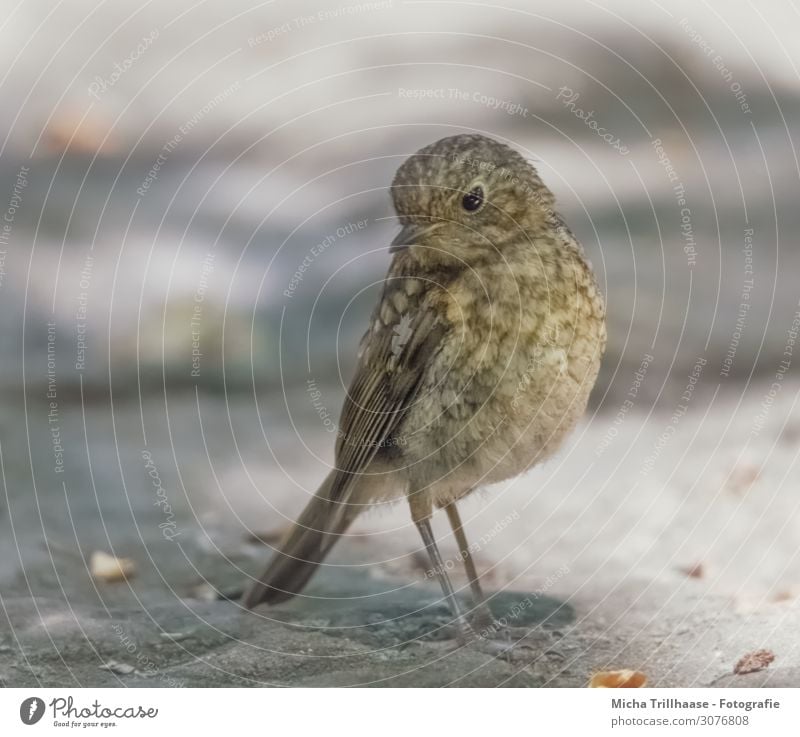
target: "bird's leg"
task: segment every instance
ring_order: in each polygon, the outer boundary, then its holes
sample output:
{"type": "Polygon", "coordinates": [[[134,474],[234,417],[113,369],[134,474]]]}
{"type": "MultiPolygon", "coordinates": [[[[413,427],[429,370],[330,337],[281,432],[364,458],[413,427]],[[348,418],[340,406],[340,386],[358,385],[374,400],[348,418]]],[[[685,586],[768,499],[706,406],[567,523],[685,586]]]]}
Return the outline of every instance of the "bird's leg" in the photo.
{"type": "Polygon", "coordinates": [[[542,652],[547,655],[555,655],[561,657],[559,653],[553,649],[549,639],[543,642],[541,637],[533,637],[534,631],[521,627],[511,627],[503,620],[498,622],[492,613],[481,587],[477,571],[458,510],[454,501],[444,507],[458,546],[475,603],[476,615],[472,620],[478,629],[476,642],[480,650],[510,662],[516,660],[530,660],[531,653],[542,652]]]}
{"type": "Polygon", "coordinates": [[[465,644],[475,639],[476,636],[463,611],[447,574],[446,569],[432,531],[430,520],[432,516],[432,506],[429,501],[421,499],[421,494],[409,495],[409,504],[412,518],[420,533],[433,571],[441,587],[442,591],[455,620],[459,643],[465,644]]]}
{"type": "MultiPolygon", "coordinates": [[[[538,651],[542,649],[539,643],[530,641],[529,633],[518,634],[500,623],[496,623],[489,613],[491,624],[477,634],[466,617],[446,572],[446,567],[434,538],[430,522],[432,515],[432,506],[429,499],[418,493],[408,496],[412,519],[419,531],[426,549],[432,569],[440,585],[445,598],[454,617],[457,630],[457,637],[460,646],[468,645],[494,657],[498,657],[509,662],[520,659],[529,660],[531,651],[538,651]]],[[[474,561],[467,564],[465,559],[465,565],[469,578],[476,583],[472,593],[486,606],[477,578],[474,561]]],[[[457,520],[460,533],[456,533],[461,548],[469,553],[469,548],[463,544],[465,537],[457,512],[454,516],[447,512],[452,524],[453,518],[457,520]]]]}
{"type": "Polygon", "coordinates": [[[473,597],[475,606],[477,623],[480,628],[495,626],[495,621],[480,584],[479,578],[470,547],[468,543],[461,519],[455,502],[452,502],[444,507],[446,513],[455,537],[473,597]]]}

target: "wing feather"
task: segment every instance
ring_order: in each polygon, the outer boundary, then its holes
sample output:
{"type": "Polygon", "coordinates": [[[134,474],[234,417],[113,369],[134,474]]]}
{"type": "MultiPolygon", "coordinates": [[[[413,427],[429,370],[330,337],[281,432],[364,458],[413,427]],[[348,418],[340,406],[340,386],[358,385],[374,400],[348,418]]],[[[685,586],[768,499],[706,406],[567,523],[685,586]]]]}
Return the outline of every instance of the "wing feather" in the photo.
{"type": "Polygon", "coordinates": [[[440,344],[446,328],[431,310],[410,308],[404,315],[402,331],[398,332],[397,322],[380,323],[381,305],[389,296],[391,287],[388,282],[383,299],[376,310],[373,326],[363,340],[361,357],[341,414],[340,431],[336,451],[336,477],[332,485],[329,498],[333,501],[346,502],[353,479],[363,472],[398,427],[409,408],[416,399],[426,368],[430,365],[430,359],[440,344]]]}

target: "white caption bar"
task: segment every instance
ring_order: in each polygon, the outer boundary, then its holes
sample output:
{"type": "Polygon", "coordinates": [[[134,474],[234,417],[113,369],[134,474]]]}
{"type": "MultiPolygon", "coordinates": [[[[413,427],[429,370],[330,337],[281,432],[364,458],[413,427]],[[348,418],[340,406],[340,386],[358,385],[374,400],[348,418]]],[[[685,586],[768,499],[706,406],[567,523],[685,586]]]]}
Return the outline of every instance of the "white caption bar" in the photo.
{"type": "Polygon", "coordinates": [[[157,735],[275,733],[303,735],[323,734],[327,737],[408,737],[433,734],[483,737],[510,729],[537,736],[546,732],[591,735],[691,734],[702,726],[705,734],[796,735],[800,708],[800,692],[787,689],[491,689],[215,689],[9,689],[0,690],[0,735],[31,735],[80,731],[157,735]]]}

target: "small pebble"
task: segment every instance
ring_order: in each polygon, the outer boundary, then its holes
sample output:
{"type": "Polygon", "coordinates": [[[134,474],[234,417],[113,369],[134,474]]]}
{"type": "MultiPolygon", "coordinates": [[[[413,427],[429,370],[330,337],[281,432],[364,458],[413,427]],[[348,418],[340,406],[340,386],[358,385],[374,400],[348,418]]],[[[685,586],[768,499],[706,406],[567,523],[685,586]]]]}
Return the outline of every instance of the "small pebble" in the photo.
{"type": "Polygon", "coordinates": [[[98,668],[101,670],[107,670],[118,675],[128,675],[135,672],[135,668],[131,665],[114,661],[109,661],[98,668]]]}

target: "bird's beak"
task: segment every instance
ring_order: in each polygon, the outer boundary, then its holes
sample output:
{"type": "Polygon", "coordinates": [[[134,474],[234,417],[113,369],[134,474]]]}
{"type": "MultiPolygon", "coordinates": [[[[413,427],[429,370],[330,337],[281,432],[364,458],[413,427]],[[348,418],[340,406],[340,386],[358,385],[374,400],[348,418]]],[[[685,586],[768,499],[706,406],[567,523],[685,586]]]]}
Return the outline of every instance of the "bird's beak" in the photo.
{"type": "Polygon", "coordinates": [[[402,226],[400,233],[392,240],[389,250],[390,253],[394,253],[416,244],[419,240],[420,231],[416,226],[408,224],[402,226]]]}
{"type": "Polygon", "coordinates": [[[439,226],[439,222],[427,227],[422,227],[412,224],[403,225],[401,231],[392,241],[389,250],[391,254],[418,244],[423,243],[425,237],[435,230],[439,226]]]}

